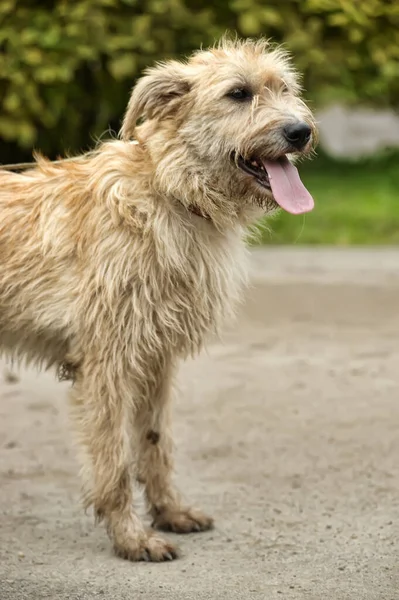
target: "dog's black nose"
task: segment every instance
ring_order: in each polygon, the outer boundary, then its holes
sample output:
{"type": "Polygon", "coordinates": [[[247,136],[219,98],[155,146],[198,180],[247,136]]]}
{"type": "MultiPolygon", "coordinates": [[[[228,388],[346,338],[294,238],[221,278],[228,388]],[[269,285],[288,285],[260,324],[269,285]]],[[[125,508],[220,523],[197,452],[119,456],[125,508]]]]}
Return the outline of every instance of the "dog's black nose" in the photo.
{"type": "Polygon", "coordinates": [[[303,122],[297,122],[297,123],[286,125],[283,131],[284,136],[286,140],[290,145],[299,150],[303,149],[310,139],[311,135],[311,127],[307,123],[303,122]]]}

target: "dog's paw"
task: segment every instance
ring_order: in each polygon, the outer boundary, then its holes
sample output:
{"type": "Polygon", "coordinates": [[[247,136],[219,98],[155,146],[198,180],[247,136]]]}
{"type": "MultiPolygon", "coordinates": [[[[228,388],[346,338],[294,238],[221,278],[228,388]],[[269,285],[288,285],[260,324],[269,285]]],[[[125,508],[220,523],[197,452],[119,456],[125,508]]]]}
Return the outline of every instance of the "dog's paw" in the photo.
{"type": "Polygon", "coordinates": [[[213,519],[205,515],[201,512],[193,509],[182,509],[178,510],[166,509],[156,515],[152,524],[152,527],[156,529],[178,533],[189,533],[205,531],[213,528],[213,519]]]}
{"type": "Polygon", "coordinates": [[[132,561],[161,562],[174,560],[174,559],[178,558],[178,549],[168,541],[157,535],[150,533],[145,539],[126,541],[123,545],[115,543],[114,548],[116,555],[124,559],[132,561]]]}

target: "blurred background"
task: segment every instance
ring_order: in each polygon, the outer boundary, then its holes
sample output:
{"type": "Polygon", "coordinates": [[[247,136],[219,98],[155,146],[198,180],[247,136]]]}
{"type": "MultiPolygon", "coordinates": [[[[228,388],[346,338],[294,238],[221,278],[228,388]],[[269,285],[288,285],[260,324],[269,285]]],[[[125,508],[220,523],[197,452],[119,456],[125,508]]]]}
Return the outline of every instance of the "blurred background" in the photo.
{"type": "Polygon", "coordinates": [[[280,214],[268,227],[262,228],[262,242],[269,244],[397,244],[399,240],[399,117],[395,112],[399,104],[399,2],[386,0],[176,0],[0,0],[0,163],[7,163],[31,160],[32,149],[39,149],[50,157],[87,150],[98,140],[118,131],[131,87],[143,68],[158,59],[183,56],[202,45],[210,44],[227,30],[245,37],[266,36],[284,44],[293,54],[296,66],[303,74],[305,94],[320,121],[321,141],[317,158],[301,167],[302,178],[316,199],[317,210],[303,218],[280,214]]]}
{"type": "Polygon", "coordinates": [[[236,323],[197,360],[186,362],[179,374],[174,428],[177,445],[177,479],[183,494],[216,517],[217,529],[199,540],[187,535],[180,543],[183,556],[175,565],[135,567],[113,558],[101,527],[93,529],[91,513],[84,515],[79,506],[80,488],[67,422],[66,382],[60,386],[51,375],[22,370],[20,379],[0,360],[0,600],[123,598],[186,600],[219,600],[398,599],[399,443],[398,365],[399,361],[399,246],[384,249],[375,245],[399,245],[399,14],[399,0],[0,0],[0,164],[30,161],[35,148],[52,157],[85,151],[118,131],[132,85],[144,67],[161,58],[182,57],[202,45],[210,44],[227,30],[242,36],[267,36],[287,46],[304,78],[305,95],[317,115],[321,131],[318,157],[301,165],[301,176],[316,199],[316,210],[302,218],[282,213],[260,228],[260,242],[267,245],[251,253],[251,286],[236,323]]]}

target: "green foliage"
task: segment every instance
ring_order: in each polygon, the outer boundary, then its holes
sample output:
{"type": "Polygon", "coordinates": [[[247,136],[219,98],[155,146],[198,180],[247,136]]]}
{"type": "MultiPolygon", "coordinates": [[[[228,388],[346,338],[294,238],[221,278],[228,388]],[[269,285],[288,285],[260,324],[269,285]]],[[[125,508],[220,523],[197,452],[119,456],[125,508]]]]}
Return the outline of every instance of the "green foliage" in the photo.
{"type": "Polygon", "coordinates": [[[127,102],[130,87],[143,67],[156,59],[182,54],[189,48],[200,45],[203,39],[202,31],[213,31],[210,10],[202,9],[193,14],[182,0],[57,0],[53,2],[46,0],[1,0],[0,5],[0,96],[1,100],[0,135],[5,141],[15,141],[20,147],[30,147],[34,144],[50,153],[69,148],[76,149],[89,142],[89,135],[99,135],[113,122],[117,127],[127,102]]]}
{"type": "Polygon", "coordinates": [[[382,104],[398,105],[399,94],[399,3],[387,0],[217,0],[212,3],[197,0],[0,0],[0,139],[0,158],[5,162],[22,157],[24,151],[36,146],[51,155],[68,150],[84,149],[109,127],[118,129],[131,86],[143,67],[161,58],[185,54],[203,44],[211,43],[227,29],[245,36],[265,35],[285,44],[293,53],[297,66],[304,74],[304,83],[312,99],[319,103],[338,98],[382,104]]]}

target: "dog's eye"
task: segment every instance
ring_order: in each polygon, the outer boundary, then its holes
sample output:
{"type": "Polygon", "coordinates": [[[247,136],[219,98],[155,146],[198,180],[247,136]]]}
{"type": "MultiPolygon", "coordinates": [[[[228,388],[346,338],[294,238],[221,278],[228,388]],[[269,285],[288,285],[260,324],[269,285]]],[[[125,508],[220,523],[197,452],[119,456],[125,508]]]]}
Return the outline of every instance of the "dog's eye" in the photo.
{"type": "Polygon", "coordinates": [[[253,96],[250,90],[246,88],[236,88],[232,90],[226,95],[231,98],[235,100],[242,101],[252,100],[253,96]]]}
{"type": "Polygon", "coordinates": [[[289,89],[287,84],[283,81],[282,84],[281,89],[283,93],[285,93],[289,92],[289,89]]]}

